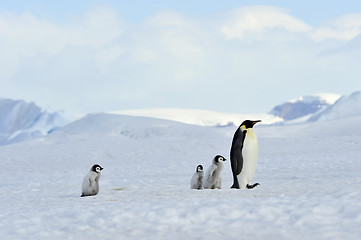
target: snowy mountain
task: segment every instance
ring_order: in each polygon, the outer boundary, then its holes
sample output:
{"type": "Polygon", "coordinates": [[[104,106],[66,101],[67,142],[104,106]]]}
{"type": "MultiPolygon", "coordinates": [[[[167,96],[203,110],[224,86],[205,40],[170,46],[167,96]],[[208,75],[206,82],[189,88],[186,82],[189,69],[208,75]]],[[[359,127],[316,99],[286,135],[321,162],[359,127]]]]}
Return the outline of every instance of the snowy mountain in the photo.
{"type": "Polygon", "coordinates": [[[68,121],[58,113],[51,113],[44,111],[34,103],[30,103],[20,100],[0,99],[0,145],[9,144],[31,139],[43,136],[65,125],[68,121]]]}
{"type": "Polygon", "coordinates": [[[313,94],[315,95],[310,95],[299,97],[278,105],[273,108],[269,113],[275,116],[282,118],[286,121],[290,121],[292,120],[299,119],[302,121],[306,120],[313,114],[320,112],[329,106],[335,103],[341,96],[336,94],[313,94]]]}
{"type": "Polygon", "coordinates": [[[184,109],[180,109],[164,108],[162,109],[147,109],[131,110],[111,112],[109,113],[113,114],[117,114],[133,116],[139,116],[156,118],[169,120],[196,125],[203,126],[217,126],[222,127],[232,125],[239,126],[244,120],[249,119],[261,119],[262,123],[259,124],[266,124],[266,125],[278,123],[283,121],[283,119],[279,117],[273,115],[267,114],[243,114],[227,113],[204,110],[184,109]]]}
{"type": "MultiPolygon", "coordinates": [[[[111,112],[112,114],[149,117],[174,121],[201,126],[214,126],[218,127],[237,126],[245,119],[260,119],[263,121],[258,125],[267,125],[276,124],[284,122],[290,123],[297,122],[329,120],[361,115],[361,93],[356,91],[353,95],[340,98],[340,95],[334,94],[317,94],[305,96],[290,100],[273,108],[269,114],[242,114],[226,113],[203,110],[179,109],[146,109],[111,112]]],[[[20,100],[0,99],[0,145],[14,143],[43,136],[57,129],[62,127],[69,122],[58,113],[52,113],[44,111],[33,103],[29,103],[20,100]]]]}
{"type": "Polygon", "coordinates": [[[323,111],[317,113],[312,116],[309,120],[312,121],[318,121],[333,120],[352,117],[357,116],[361,116],[361,93],[360,91],[352,93],[350,96],[344,96],[339,99],[333,104],[329,106],[323,111]]]}
{"type": "Polygon", "coordinates": [[[30,141],[0,147],[2,168],[0,191],[0,203],[2,207],[0,222],[0,234],[2,239],[135,239],[234,239],[275,240],[292,239],[335,240],[341,239],[356,240],[361,238],[361,187],[361,165],[359,159],[361,152],[361,116],[336,120],[284,125],[256,125],[254,129],[258,137],[260,155],[254,181],[262,184],[251,190],[237,190],[228,188],[232,185],[232,176],[229,159],[229,153],[232,137],[238,126],[206,127],[152,118],[102,114],[91,114],[49,135],[30,141]],[[222,154],[227,158],[222,174],[222,190],[190,190],[190,180],[198,163],[207,168],[216,154],[222,154]],[[97,196],[81,198],[81,182],[95,162],[104,167],[100,181],[100,192],[97,196]]]}

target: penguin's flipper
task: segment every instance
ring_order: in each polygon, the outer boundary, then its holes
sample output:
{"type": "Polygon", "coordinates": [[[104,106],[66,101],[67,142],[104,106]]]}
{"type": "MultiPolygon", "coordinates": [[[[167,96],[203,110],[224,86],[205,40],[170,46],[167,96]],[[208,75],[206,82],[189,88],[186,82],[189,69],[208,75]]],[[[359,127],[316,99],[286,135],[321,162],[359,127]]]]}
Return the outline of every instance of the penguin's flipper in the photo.
{"type": "Polygon", "coordinates": [[[256,183],[251,185],[247,184],[246,188],[247,186],[247,189],[252,189],[257,186],[261,184],[258,183],[256,183]]]}
{"type": "Polygon", "coordinates": [[[216,168],[217,168],[216,166],[212,164],[209,168],[207,172],[207,184],[209,188],[212,188],[214,185],[216,181],[214,176],[216,168]]]}
{"type": "Polygon", "coordinates": [[[209,170],[208,171],[208,176],[207,180],[210,181],[215,178],[212,176],[215,174],[216,166],[215,165],[211,165],[209,170]]]}
{"type": "Polygon", "coordinates": [[[243,157],[242,152],[243,148],[243,144],[246,136],[247,130],[242,131],[240,130],[242,129],[238,128],[234,135],[232,143],[230,155],[231,159],[231,163],[232,171],[234,175],[239,175],[243,167],[243,157]]]}

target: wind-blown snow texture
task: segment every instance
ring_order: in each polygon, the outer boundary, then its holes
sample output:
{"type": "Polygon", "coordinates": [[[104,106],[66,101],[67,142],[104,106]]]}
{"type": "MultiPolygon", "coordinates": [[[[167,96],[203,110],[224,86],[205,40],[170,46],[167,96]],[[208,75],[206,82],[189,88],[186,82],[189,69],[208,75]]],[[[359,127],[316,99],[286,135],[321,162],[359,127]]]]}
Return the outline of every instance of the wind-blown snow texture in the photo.
{"type": "Polygon", "coordinates": [[[39,107],[33,103],[29,103],[21,100],[1,99],[0,97],[0,145],[2,145],[14,143],[32,139],[45,135],[55,130],[64,126],[68,121],[57,113],[51,113],[44,111],[39,107]]]}
{"type": "Polygon", "coordinates": [[[216,154],[222,154],[228,159],[232,136],[237,127],[204,127],[157,119],[103,114],[92,114],[43,138],[12,145],[1,146],[0,223],[0,239],[278,239],[361,239],[361,160],[361,134],[360,117],[331,121],[278,126],[256,126],[255,131],[259,139],[260,158],[254,181],[262,184],[251,191],[230,189],[232,178],[229,161],[225,163],[222,176],[223,190],[189,190],[189,182],[196,166],[202,163],[206,169],[216,154]],[[97,196],[81,198],[81,181],[95,162],[104,167],[100,181],[100,191],[97,196]]]}

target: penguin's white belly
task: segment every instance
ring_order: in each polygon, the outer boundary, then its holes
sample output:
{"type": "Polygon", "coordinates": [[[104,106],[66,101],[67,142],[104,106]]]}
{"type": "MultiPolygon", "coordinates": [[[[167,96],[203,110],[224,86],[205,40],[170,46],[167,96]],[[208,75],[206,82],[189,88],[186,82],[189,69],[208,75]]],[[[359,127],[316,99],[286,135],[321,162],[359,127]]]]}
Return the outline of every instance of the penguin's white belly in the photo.
{"type": "Polygon", "coordinates": [[[253,178],[258,160],[258,144],[257,139],[253,132],[246,135],[242,151],[243,161],[243,167],[240,174],[237,176],[240,188],[246,188],[247,184],[249,184],[253,178]]]}

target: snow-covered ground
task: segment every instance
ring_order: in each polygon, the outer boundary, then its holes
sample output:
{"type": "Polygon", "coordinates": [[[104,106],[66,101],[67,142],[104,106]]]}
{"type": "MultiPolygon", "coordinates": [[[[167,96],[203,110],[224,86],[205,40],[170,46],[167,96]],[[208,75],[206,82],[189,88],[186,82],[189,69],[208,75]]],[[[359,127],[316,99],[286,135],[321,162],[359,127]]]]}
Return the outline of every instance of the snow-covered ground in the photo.
{"type": "Polygon", "coordinates": [[[216,127],[205,127],[158,119],[105,114],[92,114],[45,137],[25,142],[0,147],[1,170],[0,197],[0,239],[263,239],[361,239],[361,124],[361,117],[279,126],[256,125],[255,130],[259,138],[260,158],[254,181],[262,184],[252,190],[231,190],[232,179],[229,161],[229,149],[236,126],[216,127]],[[223,188],[219,190],[190,190],[189,182],[198,164],[202,164],[207,168],[215,154],[222,154],[228,159],[223,170],[223,188]],[[100,181],[100,191],[97,196],[81,198],[81,181],[95,162],[104,167],[100,181]]]}

